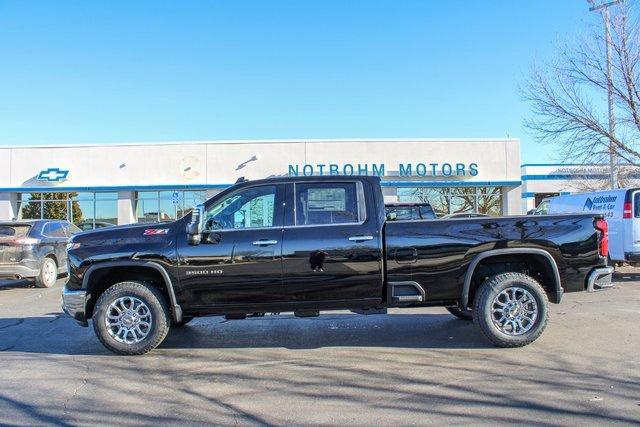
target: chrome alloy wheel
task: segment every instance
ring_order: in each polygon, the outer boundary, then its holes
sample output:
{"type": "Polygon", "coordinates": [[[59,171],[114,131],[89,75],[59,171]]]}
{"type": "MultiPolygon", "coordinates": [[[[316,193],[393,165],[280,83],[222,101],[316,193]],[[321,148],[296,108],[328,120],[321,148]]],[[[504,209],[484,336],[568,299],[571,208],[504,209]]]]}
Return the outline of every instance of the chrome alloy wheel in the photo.
{"type": "Polygon", "coordinates": [[[57,274],[55,262],[54,263],[51,259],[47,259],[42,266],[42,278],[47,287],[52,286],[55,282],[57,278],[57,274]]]}
{"type": "Polygon", "coordinates": [[[501,291],[493,300],[491,314],[493,323],[498,330],[507,335],[515,336],[525,334],[533,327],[538,316],[538,305],[535,299],[531,293],[525,289],[518,287],[510,287],[501,291]]]}
{"type": "Polygon", "coordinates": [[[125,296],[117,299],[111,303],[106,311],[105,318],[105,322],[109,335],[116,341],[126,344],[136,344],[144,340],[151,330],[152,324],[152,316],[149,307],[141,300],[135,297],[125,296]]]}

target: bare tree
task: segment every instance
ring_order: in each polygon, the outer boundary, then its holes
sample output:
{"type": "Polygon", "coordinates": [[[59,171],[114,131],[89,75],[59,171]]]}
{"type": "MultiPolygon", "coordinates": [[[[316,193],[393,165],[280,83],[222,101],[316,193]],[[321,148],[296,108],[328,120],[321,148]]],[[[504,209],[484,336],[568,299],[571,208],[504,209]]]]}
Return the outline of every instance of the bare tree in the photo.
{"type": "Polygon", "coordinates": [[[577,43],[559,46],[559,53],[554,61],[543,66],[534,66],[530,77],[522,89],[522,95],[532,106],[533,117],[525,121],[525,126],[532,131],[538,141],[554,146],[559,160],[585,164],[604,163],[608,158],[611,146],[620,163],[629,166],[617,169],[621,183],[631,167],[634,175],[640,165],[640,36],[637,19],[628,6],[617,7],[612,17],[612,77],[610,83],[607,77],[606,44],[601,29],[593,28],[585,35],[579,38],[577,43]],[[607,97],[609,82],[613,90],[616,133],[610,134],[608,122],[607,97]]]}

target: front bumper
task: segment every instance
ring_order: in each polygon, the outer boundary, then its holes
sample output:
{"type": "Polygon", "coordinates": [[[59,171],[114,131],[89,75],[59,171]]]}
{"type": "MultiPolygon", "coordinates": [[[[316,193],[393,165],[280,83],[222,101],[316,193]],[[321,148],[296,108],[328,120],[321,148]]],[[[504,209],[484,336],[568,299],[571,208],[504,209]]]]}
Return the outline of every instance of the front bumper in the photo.
{"type": "Polygon", "coordinates": [[[64,288],[62,292],[62,308],[65,313],[72,317],[83,326],[89,326],[86,317],[86,307],[89,296],[85,290],[69,290],[64,288]]]}
{"type": "Polygon", "coordinates": [[[587,277],[587,284],[586,288],[588,292],[592,292],[609,288],[613,287],[612,280],[612,276],[614,271],[614,267],[600,267],[591,271],[587,277]]]}

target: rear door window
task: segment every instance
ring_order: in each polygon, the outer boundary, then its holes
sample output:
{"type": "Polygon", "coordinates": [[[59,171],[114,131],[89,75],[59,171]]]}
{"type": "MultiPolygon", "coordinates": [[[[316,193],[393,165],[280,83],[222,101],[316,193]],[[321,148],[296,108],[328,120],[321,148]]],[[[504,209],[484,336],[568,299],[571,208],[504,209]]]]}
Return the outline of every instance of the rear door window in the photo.
{"type": "Polygon", "coordinates": [[[29,225],[18,225],[14,226],[0,226],[0,239],[15,238],[24,237],[28,234],[30,227],[29,225]]]}
{"type": "Polygon", "coordinates": [[[44,225],[43,234],[48,237],[58,238],[62,238],[67,237],[61,223],[55,222],[51,222],[44,225]]]}
{"type": "Polygon", "coordinates": [[[328,182],[324,183],[295,183],[296,211],[296,225],[323,225],[357,223],[364,220],[364,210],[362,206],[362,200],[359,194],[357,183],[353,182],[347,183],[328,182]]]}

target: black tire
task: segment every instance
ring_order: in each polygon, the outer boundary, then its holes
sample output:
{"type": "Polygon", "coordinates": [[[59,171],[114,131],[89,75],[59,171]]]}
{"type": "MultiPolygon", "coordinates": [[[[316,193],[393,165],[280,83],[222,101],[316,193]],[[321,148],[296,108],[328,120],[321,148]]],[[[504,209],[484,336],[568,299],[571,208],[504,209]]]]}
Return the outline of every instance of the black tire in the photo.
{"type": "MultiPolygon", "coordinates": [[[[474,301],[473,320],[492,343],[499,347],[519,347],[527,345],[536,340],[546,328],[548,320],[548,298],[546,292],[536,280],[524,274],[509,272],[495,275],[489,278],[479,287],[474,301]],[[517,321],[509,317],[503,317],[500,312],[493,313],[494,302],[499,309],[504,309],[496,302],[496,297],[509,288],[522,290],[511,298],[515,299],[518,295],[525,295],[525,290],[528,294],[527,299],[535,302],[535,309],[530,301],[526,305],[530,310],[526,312],[521,310],[522,305],[513,309],[517,314],[533,312],[537,313],[533,321],[525,321],[525,327],[513,334],[508,329],[518,328],[517,321]],[[499,315],[501,319],[509,319],[504,323],[511,322],[508,328],[500,328],[494,321],[499,315]]],[[[503,293],[498,302],[503,303],[506,297],[503,293]]],[[[522,327],[523,321],[518,324],[522,327]]],[[[517,301],[521,301],[521,296],[517,301]]]]}
{"type": "Polygon", "coordinates": [[[35,280],[35,286],[42,288],[49,288],[54,286],[57,280],[57,275],[58,267],[56,262],[54,258],[49,257],[45,257],[39,273],[35,280]],[[53,277],[51,272],[51,271],[53,271],[53,277]]]}
{"type": "Polygon", "coordinates": [[[101,294],[96,303],[92,317],[94,330],[98,338],[106,348],[117,354],[124,355],[141,355],[157,347],[166,337],[171,323],[168,307],[164,296],[158,289],[151,285],[136,281],[127,281],[114,284],[101,294]],[[112,303],[124,297],[126,303],[126,298],[134,298],[144,303],[150,314],[150,326],[144,331],[148,334],[138,342],[127,343],[120,341],[109,332],[114,330],[107,326],[106,314],[112,303]]]}
{"type": "Polygon", "coordinates": [[[194,317],[184,316],[180,322],[171,321],[171,327],[180,327],[184,326],[190,322],[194,319],[194,317]]]}
{"type": "Polygon", "coordinates": [[[464,310],[458,307],[446,307],[447,310],[453,315],[459,319],[467,321],[472,321],[473,319],[473,310],[471,309],[466,309],[464,310]]]}

